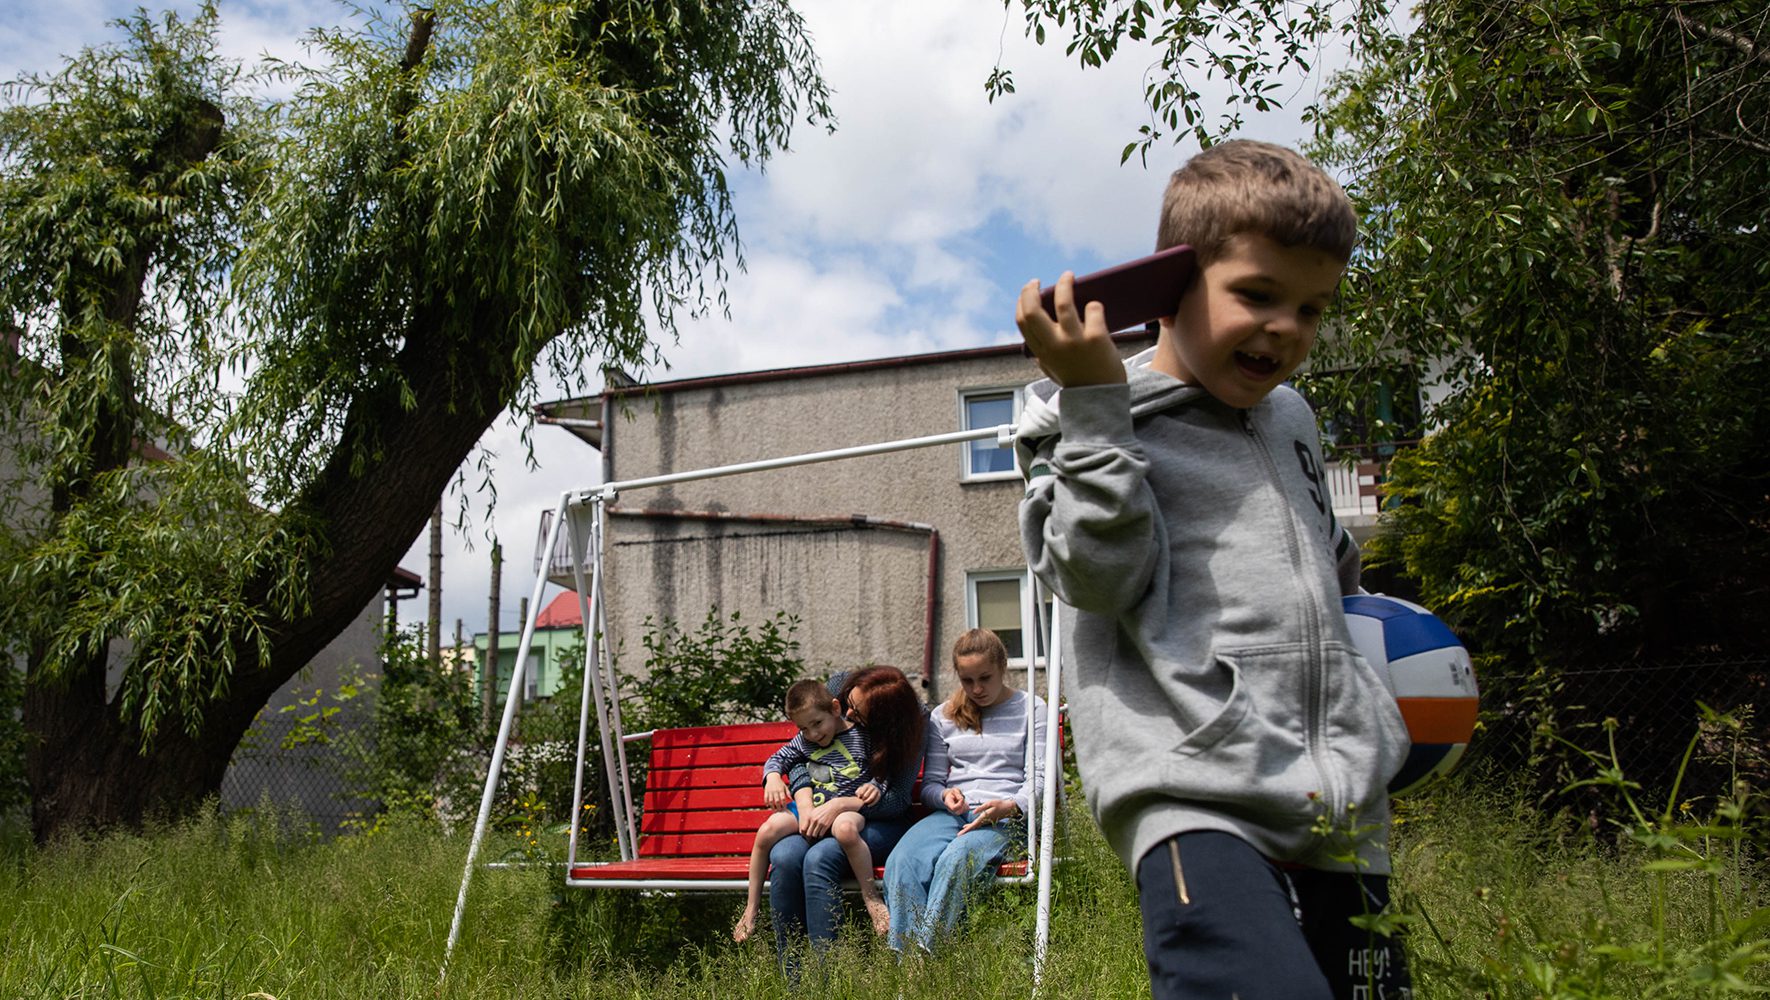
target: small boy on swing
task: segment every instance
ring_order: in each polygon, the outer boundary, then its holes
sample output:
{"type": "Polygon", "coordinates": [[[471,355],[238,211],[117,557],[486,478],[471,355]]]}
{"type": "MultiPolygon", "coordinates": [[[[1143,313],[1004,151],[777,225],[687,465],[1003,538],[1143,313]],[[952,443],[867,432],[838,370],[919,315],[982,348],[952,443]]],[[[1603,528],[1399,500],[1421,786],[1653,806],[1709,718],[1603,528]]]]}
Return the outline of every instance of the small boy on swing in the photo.
{"type": "Polygon", "coordinates": [[[1061,277],[1048,315],[1035,280],[1020,292],[1016,323],[1048,379],[1031,385],[1016,440],[1027,487],[1019,514],[1028,564],[1066,605],[1060,616],[1064,658],[1077,669],[1069,697],[1082,784],[1102,830],[1137,878],[1153,996],[1297,1000],[1404,998],[1411,991],[1400,944],[1353,923],[1388,906],[1388,785],[1410,745],[1395,700],[1349,639],[1339,600],[1359,585],[1359,549],[1333,515],[1313,413],[1285,382],[1305,360],[1355,245],[1356,214],[1340,186],[1301,155],[1266,143],[1232,140],[1200,152],[1172,175],[1164,199],[1156,249],[1191,245],[1198,269],[1149,352],[1121,362],[1099,303],[1076,302],[1073,275],[1061,277]]]}
{"type": "Polygon", "coordinates": [[[764,764],[764,803],[776,811],[758,828],[750,860],[746,906],[731,935],[736,942],[745,941],[754,930],[771,849],[781,840],[796,833],[812,841],[828,833],[836,838],[850,864],[875,933],[883,935],[889,928],[889,913],[874,881],[872,853],[861,835],[867,823],[857,810],[845,809],[831,819],[825,806],[847,797],[862,806],[877,802],[886,789],[885,778],[872,776],[868,763],[872,748],[865,728],[850,721],[824,683],[815,680],[801,680],[789,687],[784,704],[789,718],[800,730],[764,764]],[[801,763],[806,766],[812,783],[790,794],[785,776],[801,763]]]}

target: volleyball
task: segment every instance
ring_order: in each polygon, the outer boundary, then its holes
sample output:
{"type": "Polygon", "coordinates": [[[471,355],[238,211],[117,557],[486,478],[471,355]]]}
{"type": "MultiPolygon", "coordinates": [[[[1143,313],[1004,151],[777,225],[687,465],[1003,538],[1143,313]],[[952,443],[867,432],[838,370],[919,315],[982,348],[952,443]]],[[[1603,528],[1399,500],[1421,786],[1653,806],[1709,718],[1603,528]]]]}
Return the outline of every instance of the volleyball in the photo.
{"type": "Polygon", "coordinates": [[[1447,626],[1428,610],[1406,601],[1378,594],[1343,596],[1343,610],[1354,645],[1384,680],[1396,700],[1413,744],[1405,763],[1388,787],[1392,795],[1403,795],[1426,786],[1453,770],[1463,755],[1472,736],[1477,717],[1478,693],[1470,655],[1447,626]]]}

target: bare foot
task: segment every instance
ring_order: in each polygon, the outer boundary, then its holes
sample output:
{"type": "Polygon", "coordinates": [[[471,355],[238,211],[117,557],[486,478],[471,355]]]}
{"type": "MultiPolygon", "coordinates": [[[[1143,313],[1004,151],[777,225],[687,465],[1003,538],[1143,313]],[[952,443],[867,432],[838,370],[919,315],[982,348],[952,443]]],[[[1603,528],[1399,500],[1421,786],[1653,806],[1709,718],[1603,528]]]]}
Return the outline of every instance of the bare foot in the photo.
{"type": "Polygon", "coordinates": [[[756,911],[752,909],[747,909],[740,918],[732,932],[732,937],[735,942],[743,942],[751,935],[755,928],[756,911]]]}
{"type": "Polygon", "coordinates": [[[882,898],[876,896],[863,899],[871,921],[873,930],[876,935],[883,936],[889,932],[889,910],[882,898]]]}

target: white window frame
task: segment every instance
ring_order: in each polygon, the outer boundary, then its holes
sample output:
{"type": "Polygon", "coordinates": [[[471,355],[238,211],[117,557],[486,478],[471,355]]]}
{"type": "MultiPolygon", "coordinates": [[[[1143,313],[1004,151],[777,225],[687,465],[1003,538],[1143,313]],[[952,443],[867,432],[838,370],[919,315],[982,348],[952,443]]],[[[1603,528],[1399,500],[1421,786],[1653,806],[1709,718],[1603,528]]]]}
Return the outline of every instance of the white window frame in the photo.
{"type": "MultiPolygon", "coordinates": [[[[1017,587],[1021,640],[1023,656],[1009,656],[1009,666],[1024,669],[1027,663],[1024,652],[1030,649],[1036,653],[1039,644],[1035,626],[1028,626],[1027,616],[1030,610],[1026,584],[1027,574],[1024,568],[1017,569],[968,571],[965,576],[966,622],[967,629],[980,627],[976,584],[983,582],[1014,581],[1017,587]]],[[[1043,666],[1043,658],[1039,657],[1037,665],[1043,666]]]]}
{"type": "MultiPolygon", "coordinates": [[[[1008,395],[1011,399],[1011,422],[1018,422],[1021,416],[1023,397],[1023,386],[997,386],[965,388],[958,391],[958,422],[961,430],[977,429],[970,425],[968,403],[975,399],[1008,395]]],[[[974,473],[971,466],[972,447],[983,442],[965,442],[960,445],[960,480],[965,483],[976,482],[988,482],[1019,479],[1019,472],[1013,468],[1000,472],[974,473]]]]}

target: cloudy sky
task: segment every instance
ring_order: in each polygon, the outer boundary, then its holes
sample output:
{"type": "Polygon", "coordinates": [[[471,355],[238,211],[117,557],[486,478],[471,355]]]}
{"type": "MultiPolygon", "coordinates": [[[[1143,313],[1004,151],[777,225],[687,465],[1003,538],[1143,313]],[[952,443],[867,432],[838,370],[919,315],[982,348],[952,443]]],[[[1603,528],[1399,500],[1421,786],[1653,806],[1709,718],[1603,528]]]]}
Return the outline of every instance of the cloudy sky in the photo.
{"type": "MultiPolygon", "coordinates": [[[[1151,155],[1148,169],[1118,155],[1148,117],[1140,98],[1152,56],[1127,48],[1104,70],[1083,71],[1065,59],[1060,43],[1041,49],[1023,36],[1019,16],[995,0],[808,0],[802,3],[840,124],[835,134],[804,128],[765,173],[734,177],[735,201],[748,269],[729,282],[730,316],[683,323],[680,343],[665,349],[670,368],[636,375],[667,379],[973,347],[1013,341],[1012,304],[1017,287],[1034,276],[1050,282],[1065,267],[1082,273],[1149,252],[1162,183],[1191,146],[1168,147],[1151,155]],[[998,57],[1014,71],[1018,92],[991,105],[982,84],[998,57]]],[[[533,468],[520,441],[521,421],[507,415],[483,439],[498,486],[496,513],[488,513],[474,472],[466,476],[470,524],[445,534],[444,630],[461,617],[470,633],[486,627],[490,536],[504,542],[502,629],[518,628],[517,600],[530,594],[538,518],[567,490],[595,484],[597,454],[559,428],[533,428],[533,468]]],[[[115,37],[106,22],[134,9],[121,0],[6,0],[0,12],[0,79],[56,68],[62,55],[115,37]]],[[[326,0],[222,0],[224,49],[244,61],[266,53],[301,61],[304,30],[346,20],[348,9],[326,0]]],[[[1316,92],[1314,79],[1299,82],[1285,95],[1287,109],[1248,121],[1243,135],[1295,145],[1306,132],[1295,114],[1316,92]]],[[[427,536],[420,535],[402,564],[420,575],[428,574],[427,536]]],[[[148,0],[148,9],[195,9],[191,0],[148,0]]],[[[401,607],[405,622],[424,615],[423,598],[401,607]]],[[[547,385],[543,399],[570,393],[547,385]]]]}

